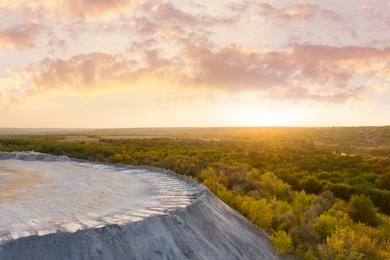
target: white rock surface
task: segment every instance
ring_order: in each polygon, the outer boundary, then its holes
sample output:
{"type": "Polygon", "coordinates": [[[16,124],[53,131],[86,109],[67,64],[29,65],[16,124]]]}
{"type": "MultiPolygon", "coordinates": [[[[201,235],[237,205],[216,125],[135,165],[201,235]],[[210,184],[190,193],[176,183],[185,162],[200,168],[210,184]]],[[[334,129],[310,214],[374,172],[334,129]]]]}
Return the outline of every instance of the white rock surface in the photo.
{"type": "Polygon", "coordinates": [[[187,259],[275,259],[276,257],[265,234],[255,231],[244,218],[211,194],[208,189],[187,178],[162,169],[102,164],[70,159],[65,157],[57,157],[29,152],[31,153],[0,153],[0,259],[187,259]]]}

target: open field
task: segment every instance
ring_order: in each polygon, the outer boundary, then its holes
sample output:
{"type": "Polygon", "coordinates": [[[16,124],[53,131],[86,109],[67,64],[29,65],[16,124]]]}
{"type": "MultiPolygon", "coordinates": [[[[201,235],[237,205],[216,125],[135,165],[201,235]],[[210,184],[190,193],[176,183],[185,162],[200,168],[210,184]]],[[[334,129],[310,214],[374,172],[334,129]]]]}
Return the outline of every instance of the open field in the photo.
{"type": "Polygon", "coordinates": [[[156,138],[160,138],[163,136],[159,135],[102,135],[98,136],[94,135],[66,135],[63,137],[65,138],[60,141],[66,142],[81,143],[81,142],[88,143],[97,143],[101,142],[98,140],[103,139],[111,139],[115,140],[126,139],[145,139],[156,138]]]}
{"type": "Polygon", "coordinates": [[[381,126],[379,127],[227,127],[193,128],[132,128],[110,129],[25,129],[0,128],[0,136],[23,136],[55,138],[64,142],[85,143],[98,143],[103,139],[107,140],[134,139],[173,138],[195,138],[204,140],[239,139],[245,138],[249,140],[261,140],[269,142],[277,142],[281,145],[288,145],[294,142],[307,146],[311,146],[333,150],[343,150],[343,152],[357,152],[382,148],[390,148],[390,126],[381,126]]]}

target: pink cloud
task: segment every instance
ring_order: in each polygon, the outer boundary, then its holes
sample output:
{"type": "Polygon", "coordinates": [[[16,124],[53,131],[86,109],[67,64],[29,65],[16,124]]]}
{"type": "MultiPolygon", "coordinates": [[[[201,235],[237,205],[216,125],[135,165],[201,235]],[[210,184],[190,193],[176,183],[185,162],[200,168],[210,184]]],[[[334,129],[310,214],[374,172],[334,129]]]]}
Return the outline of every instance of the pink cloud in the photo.
{"type": "Polygon", "coordinates": [[[328,67],[335,76],[342,71],[353,74],[356,74],[368,77],[373,75],[381,77],[389,75],[389,66],[388,61],[390,58],[390,48],[384,48],[382,49],[370,47],[359,47],[355,46],[337,47],[303,44],[305,45],[296,45],[294,48],[294,55],[307,63],[311,59],[316,62],[312,64],[313,68],[328,67]]]}
{"type": "Polygon", "coordinates": [[[158,45],[158,41],[156,39],[152,38],[148,39],[146,39],[142,41],[131,41],[128,45],[127,50],[130,52],[139,53],[145,50],[153,49],[154,48],[158,45]]]}
{"type": "Polygon", "coordinates": [[[244,1],[240,2],[234,2],[227,4],[226,8],[234,12],[241,13],[247,12],[251,4],[253,7],[254,2],[247,3],[249,2],[247,1],[244,1]]]}
{"type": "Polygon", "coordinates": [[[92,21],[102,19],[114,19],[118,18],[122,15],[127,15],[132,12],[136,5],[135,1],[131,0],[60,0],[56,1],[48,0],[33,1],[23,0],[13,0],[12,3],[4,5],[0,3],[0,13],[6,14],[10,12],[26,15],[30,18],[33,17],[44,18],[52,20],[75,18],[92,21]]]}
{"type": "Polygon", "coordinates": [[[56,2],[45,1],[42,6],[43,8],[52,12],[62,17],[75,17],[82,18],[87,20],[106,19],[111,19],[120,17],[123,14],[129,14],[133,10],[135,6],[135,2],[131,0],[77,0],[71,1],[64,0],[56,2]]]}
{"type": "Polygon", "coordinates": [[[172,4],[169,2],[163,2],[161,3],[152,5],[150,9],[147,11],[151,12],[156,20],[164,21],[164,23],[176,24],[178,22],[182,23],[186,25],[193,26],[198,25],[199,20],[198,19],[198,18],[190,14],[185,12],[178,9],[172,4]]]}
{"type": "Polygon", "coordinates": [[[259,5],[260,9],[260,14],[266,17],[281,18],[279,19],[288,20],[308,20],[313,17],[313,13],[312,12],[311,13],[309,8],[298,10],[278,9],[272,6],[271,4],[267,3],[263,3],[259,5]]]}
{"type": "Polygon", "coordinates": [[[362,5],[357,7],[357,11],[363,14],[366,18],[370,20],[374,20],[381,21],[383,19],[384,19],[380,12],[377,11],[371,7],[370,7],[366,5],[362,5]]]}
{"type": "Polygon", "coordinates": [[[35,47],[35,42],[37,35],[42,31],[42,27],[39,24],[31,22],[26,22],[24,23],[15,25],[8,28],[0,31],[0,47],[11,48],[16,48],[29,49],[35,47]]]}
{"type": "Polygon", "coordinates": [[[281,85],[286,85],[286,79],[283,75],[274,73],[264,66],[264,57],[259,53],[246,50],[237,45],[232,45],[222,49],[217,52],[212,52],[211,50],[190,45],[186,47],[187,62],[194,72],[191,76],[194,85],[205,85],[230,91],[237,91],[258,90],[270,88],[281,85]]]}
{"type": "MultiPolygon", "coordinates": [[[[357,6],[358,18],[363,22],[362,29],[369,33],[376,33],[381,36],[386,34],[382,32],[390,30],[390,14],[387,10],[383,10],[375,9],[367,5],[357,6]]],[[[382,37],[376,37],[372,41],[372,43],[379,40],[380,41],[382,37]]],[[[388,46],[388,42],[384,46],[388,46]]]]}
{"type": "Polygon", "coordinates": [[[109,86],[113,86],[116,84],[122,84],[126,82],[131,85],[131,71],[135,61],[123,56],[117,56],[106,53],[93,53],[89,54],[82,54],[76,55],[68,59],[55,59],[47,58],[38,64],[31,64],[27,67],[18,70],[14,73],[18,73],[28,80],[30,84],[29,87],[30,92],[43,91],[47,89],[77,88],[82,89],[86,89],[109,86]]]}
{"type": "MultiPolygon", "coordinates": [[[[250,10],[250,6],[253,6],[257,11],[258,16],[265,19],[266,23],[280,27],[291,26],[296,29],[300,29],[293,26],[298,22],[305,23],[315,23],[322,24],[326,23],[335,28],[335,31],[346,33],[351,37],[355,38],[359,37],[356,23],[351,20],[350,17],[343,16],[342,14],[332,10],[324,8],[317,4],[308,3],[300,1],[294,4],[284,7],[276,7],[269,3],[260,3],[249,1],[246,2],[246,11],[250,10]]],[[[336,33],[334,37],[336,41],[338,37],[336,33]]],[[[301,37],[308,37],[304,35],[301,37]]],[[[244,16],[245,12],[241,15],[244,16]]]]}
{"type": "Polygon", "coordinates": [[[144,16],[142,17],[136,17],[136,16],[132,18],[132,20],[135,26],[138,33],[142,35],[153,35],[160,31],[160,29],[161,29],[159,24],[153,21],[149,18],[144,16]]]}
{"type": "Polygon", "coordinates": [[[362,90],[359,86],[361,78],[379,77],[385,80],[390,74],[389,61],[390,57],[390,49],[379,49],[364,47],[335,47],[311,45],[295,45],[292,50],[262,52],[246,49],[237,45],[232,45],[214,52],[209,49],[197,47],[189,44],[186,47],[186,62],[193,72],[188,79],[190,85],[205,86],[231,92],[256,91],[260,93],[272,93],[276,91],[281,95],[285,94],[291,99],[297,99],[330,102],[344,102],[350,100],[362,100],[362,90]]]}
{"type": "Polygon", "coordinates": [[[302,2],[298,2],[290,7],[284,8],[277,8],[272,5],[268,3],[262,3],[258,5],[260,14],[265,17],[275,18],[283,20],[287,22],[296,20],[305,21],[312,20],[316,18],[325,19],[334,22],[339,22],[343,20],[342,16],[330,10],[321,8],[319,5],[302,2]]]}
{"type": "Polygon", "coordinates": [[[334,47],[308,44],[291,46],[291,49],[283,51],[259,51],[245,48],[237,44],[232,44],[223,48],[216,48],[207,44],[199,45],[190,38],[185,38],[177,41],[177,46],[180,50],[179,54],[164,58],[164,54],[158,47],[158,41],[151,39],[132,43],[129,48],[130,55],[137,52],[140,57],[131,59],[127,56],[102,53],[79,54],[67,59],[54,59],[48,58],[37,64],[33,64],[14,72],[25,79],[28,84],[29,94],[50,89],[75,88],[85,90],[118,86],[135,87],[140,82],[146,79],[152,84],[157,87],[170,85],[188,89],[197,89],[201,88],[234,93],[253,91],[274,97],[281,98],[285,96],[292,100],[306,100],[330,102],[345,102],[349,100],[361,100],[363,91],[360,86],[370,77],[374,76],[386,79],[390,74],[389,62],[390,58],[390,49],[380,49],[364,47],[334,47]],[[362,83],[361,78],[366,79],[362,83]]]}
{"type": "Polygon", "coordinates": [[[313,76],[314,78],[318,77],[321,80],[323,74],[329,75],[329,79],[325,81],[336,83],[344,83],[340,85],[346,87],[346,84],[353,75],[358,75],[368,77],[375,75],[381,77],[388,67],[387,62],[390,57],[390,48],[381,49],[369,47],[358,47],[354,46],[336,47],[317,45],[304,44],[300,45],[294,45],[292,55],[296,60],[303,73],[304,78],[313,76]]]}
{"type": "Polygon", "coordinates": [[[167,80],[174,82],[174,78],[180,75],[180,67],[176,64],[177,60],[173,59],[162,59],[158,50],[150,49],[141,50],[142,56],[142,63],[123,55],[114,55],[99,52],[87,54],[79,54],[67,59],[57,59],[47,58],[36,64],[31,64],[26,67],[12,70],[14,77],[23,78],[24,86],[17,86],[18,90],[23,89],[20,95],[38,94],[42,92],[59,89],[74,89],[86,91],[94,91],[95,89],[116,88],[136,88],[141,80],[153,80],[160,83],[167,80]]]}
{"type": "Polygon", "coordinates": [[[173,26],[178,28],[178,26],[192,30],[202,28],[209,27],[220,24],[226,25],[230,25],[238,22],[237,16],[225,14],[218,15],[212,14],[207,13],[207,9],[198,7],[199,5],[195,5],[198,6],[192,9],[198,10],[193,12],[180,10],[180,9],[170,2],[150,1],[144,1],[140,6],[140,10],[146,15],[147,19],[144,18],[143,21],[146,25],[152,21],[160,27],[157,29],[163,30],[167,29],[173,26]]]}
{"type": "Polygon", "coordinates": [[[136,4],[131,0],[76,0],[72,1],[66,0],[55,1],[47,0],[34,1],[20,0],[16,0],[6,4],[0,3],[1,24],[0,29],[0,48],[30,49],[36,47],[38,40],[41,40],[40,44],[42,48],[42,39],[45,38],[46,42],[50,48],[64,49],[68,42],[76,39],[81,32],[101,33],[103,31],[113,31],[113,21],[109,19],[116,19],[125,16],[130,16],[136,4]],[[94,27],[89,24],[89,22],[101,22],[99,32],[92,32],[94,27]],[[15,21],[24,21],[14,25],[8,25],[15,21]],[[64,37],[64,33],[69,35],[64,37]]]}

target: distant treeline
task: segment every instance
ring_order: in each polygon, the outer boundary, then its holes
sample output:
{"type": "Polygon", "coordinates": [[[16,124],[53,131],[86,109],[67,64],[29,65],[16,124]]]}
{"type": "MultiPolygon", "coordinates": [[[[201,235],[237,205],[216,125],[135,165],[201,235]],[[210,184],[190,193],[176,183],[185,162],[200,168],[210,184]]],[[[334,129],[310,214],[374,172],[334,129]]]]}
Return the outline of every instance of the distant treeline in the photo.
{"type": "MultiPolygon", "coordinates": [[[[310,135],[306,135],[270,132],[268,136],[246,135],[211,139],[185,138],[128,139],[124,140],[102,139],[97,144],[69,143],[54,140],[61,138],[9,136],[0,138],[0,151],[33,151],[103,162],[153,166],[169,169],[197,180],[208,186],[212,192],[249,219],[255,226],[265,229],[271,233],[271,239],[280,254],[291,254],[302,259],[339,259],[343,257],[350,259],[390,259],[390,159],[388,146],[371,147],[372,143],[357,146],[346,137],[336,136],[331,140],[330,136],[318,146],[310,135]],[[347,139],[339,144],[334,141],[347,139]]],[[[362,138],[368,133],[355,132],[352,136],[362,138]]],[[[346,134],[341,130],[340,134],[346,134]]]]}

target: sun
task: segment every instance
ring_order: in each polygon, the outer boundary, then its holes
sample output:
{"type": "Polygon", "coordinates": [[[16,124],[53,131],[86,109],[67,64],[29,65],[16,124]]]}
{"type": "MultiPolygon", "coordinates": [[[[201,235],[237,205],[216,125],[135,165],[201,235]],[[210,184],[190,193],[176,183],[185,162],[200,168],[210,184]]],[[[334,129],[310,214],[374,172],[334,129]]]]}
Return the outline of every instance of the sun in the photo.
{"type": "Polygon", "coordinates": [[[288,109],[273,109],[257,107],[242,107],[233,109],[229,114],[230,119],[235,126],[292,126],[299,125],[303,121],[305,117],[305,113],[294,108],[288,109]]]}

